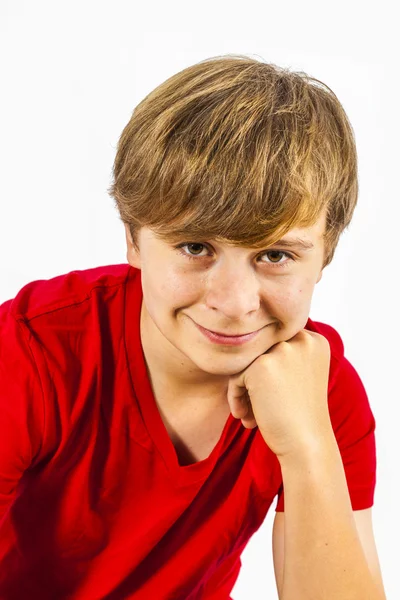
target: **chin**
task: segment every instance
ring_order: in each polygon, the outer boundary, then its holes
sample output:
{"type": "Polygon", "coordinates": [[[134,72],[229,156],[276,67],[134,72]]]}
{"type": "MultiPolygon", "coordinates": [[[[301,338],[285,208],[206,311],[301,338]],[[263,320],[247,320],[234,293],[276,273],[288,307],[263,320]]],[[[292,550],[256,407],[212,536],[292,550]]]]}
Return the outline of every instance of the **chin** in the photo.
{"type": "Polygon", "coordinates": [[[209,356],[206,356],[203,365],[198,356],[196,356],[196,360],[191,359],[202,371],[216,376],[227,377],[235,375],[246,369],[260,356],[266,352],[273,344],[267,346],[269,347],[264,346],[261,351],[251,352],[242,350],[242,351],[235,354],[224,353],[220,353],[218,357],[212,357],[211,361],[209,356]]]}

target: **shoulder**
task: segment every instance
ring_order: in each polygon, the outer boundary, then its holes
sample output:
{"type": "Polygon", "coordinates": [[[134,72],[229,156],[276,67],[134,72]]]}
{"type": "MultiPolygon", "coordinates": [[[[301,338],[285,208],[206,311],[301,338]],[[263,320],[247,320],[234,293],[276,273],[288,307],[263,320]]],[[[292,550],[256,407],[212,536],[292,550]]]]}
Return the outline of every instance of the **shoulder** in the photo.
{"type": "Polygon", "coordinates": [[[309,318],[305,327],[305,329],[313,331],[322,335],[328,340],[330,347],[331,360],[329,376],[329,387],[328,391],[331,391],[339,375],[343,368],[345,360],[344,353],[344,344],[342,338],[337,330],[331,325],[321,322],[313,320],[309,318]]]}
{"type": "Polygon", "coordinates": [[[31,281],[22,287],[13,299],[6,302],[8,312],[17,320],[29,321],[44,314],[76,304],[80,303],[89,298],[94,289],[100,287],[109,287],[121,285],[126,281],[130,267],[129,263],[96,267],[84,270],[76,270],[47,279],[31,281]]]}
{"type": "Polygon", "coordinates": [[[331,325],[318,321],[313,320],[309,318],[305,328],[312,331],[319,333],[328,339],[329,343],[331,347],[331,353],[336,359],[341,360],[343,356],[344,352],[344,344],[342,339],[338,331],[331,325]]]}
{"type": "Polygon", "coordinates": [[[0,305],[0,354],[3,359],[15,363],[13,368],[23,373],[28,373],[28,361],[31,365],[31,371],[39,371],[42,384],[47,388],[56,371],[64,372],[68,365],[75,371],[79,372],[82,366],[89,367],[88,356],[95,362],[94,347],[96,341],[99,350],[104,331],[109,331],[111,322],[115,337],[121,336],[123,321],[123,285],[128,275],[130,266],[123,264],[74,271],[45,280],[35,280],[23,286],[13,299],[8,300],[0,305]],[[115,302],[108,299],[116,298],[115,302]],[[82,360],[83,354],[87,360],[82,360]]]}
{"type": "Polygon", "coordinates": [[[367,415],[371,421],[371,416],[370,407],[367,394],[361,378],[357,370],[346,356],[344,344],[339,332],[332,326],[325,323],[309,319],[306,325],[306,328],[325,336],[329,342],[331,351],[331,360],[328,391],[329,395],[330,408],[332,409],[331,418],[336,411],[342,412],[346,410],[349,414],[354,411],[359,415],[362,413],[367,415]]]}

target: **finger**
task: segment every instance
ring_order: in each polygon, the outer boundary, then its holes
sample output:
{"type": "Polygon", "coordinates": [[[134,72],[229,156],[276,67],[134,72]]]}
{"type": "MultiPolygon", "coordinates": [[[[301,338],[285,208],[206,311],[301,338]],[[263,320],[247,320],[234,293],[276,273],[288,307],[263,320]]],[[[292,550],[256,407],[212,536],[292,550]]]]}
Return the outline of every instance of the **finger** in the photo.
{"type": "Polygon", "coordinates": [[[249,399],[248,395],[247,390],[242,388],[240,392],[235,395],[231,395],[229,403],[232,415],[236,418],[240,419],[245,417],[248,411],[249,399]]]}
{"type": "Polygon", "coordinates": [[[247,411],[247,399],[249,398],[247,392],[247,388],[243,384],[243,383],[239,378],[235,381],[231,378],[228,383],[227,398],[228,402],[232,415],[236,418],[241,418],[245,416],[247,411]]]}
{"type": "Polygon", "coordinates": [[[252,429],[257,426],[257,423],[254,417],[254,414],[252,408],[251,402],[249,401],[248,405],[248,409],[247,413],[244,418],[241,419],[242,423],[245,428],[252,429]]]}
{"type": "Polygon", "coordinates": [[[245,428],[252,429],[258,425],[255,419],[250,398],[246,387],[239,385],[231,380],[229,384],[228,395],[228,401],[233,418],[241,419],[242,423],[245,428]]]}
{"type": "Polygon", "coordinates": [[[258,426],[258,425],[255,419],[249,420],[243,419],[241,420],[243,425],[246,429],[253,429],[258,426]]]}

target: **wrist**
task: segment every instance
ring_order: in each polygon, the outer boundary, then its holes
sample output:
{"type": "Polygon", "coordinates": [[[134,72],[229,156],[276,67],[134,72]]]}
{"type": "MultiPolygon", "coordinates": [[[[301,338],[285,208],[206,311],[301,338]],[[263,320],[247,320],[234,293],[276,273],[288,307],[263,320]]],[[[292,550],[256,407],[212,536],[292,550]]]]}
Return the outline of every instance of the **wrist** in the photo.
{"type": "Polygon", "coordinates": [[[304,442],[292,450],[282,455],[276,455],[282,469],[289,469],[293,468],[297,469],[301,468],[306,469],[311,468],[316,464],[320,463],[321,461],[325,463],[328,458],[332,456],[336,459],[340,454],[336,439],[333,430],[321,436],[311,438],[306,442],[304,442]]]}

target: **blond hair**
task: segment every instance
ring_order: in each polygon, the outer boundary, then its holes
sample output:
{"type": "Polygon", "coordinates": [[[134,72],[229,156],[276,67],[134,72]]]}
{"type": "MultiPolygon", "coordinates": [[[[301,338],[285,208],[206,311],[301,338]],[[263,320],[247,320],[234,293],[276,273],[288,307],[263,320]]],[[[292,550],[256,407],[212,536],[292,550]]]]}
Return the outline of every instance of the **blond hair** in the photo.
{"type": "Polygon", "coordinates": [[[179,72],[157,87],[137,105],[119,140],[113,170],[114,180],[108,191],[114,199],[122,221],[128,225],[137,249],[137,232],[143,225],[150,228],[165,242],[216,239],[244,247],[264,248],[273,244],[294,227],[308,227],[316,222],[322,210],[326,209],[326,225],[324,235],[324,266],[330,263],[340,236],[351,220],[358,196],[357,155],[352,127],[338,98],[328,86],[303,72],[297,72],[241,55],[229,55],[209,58],[179,72]]]}

